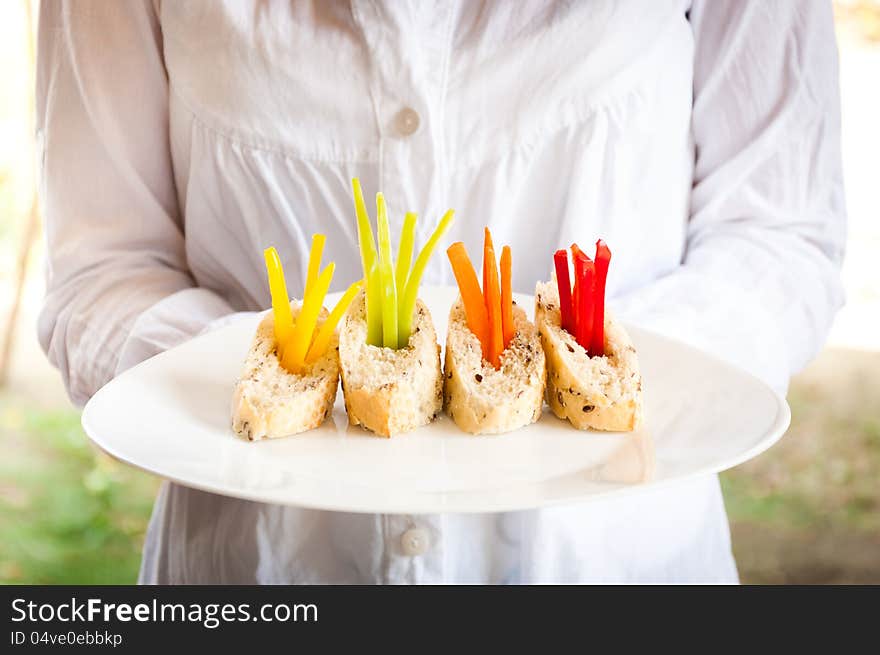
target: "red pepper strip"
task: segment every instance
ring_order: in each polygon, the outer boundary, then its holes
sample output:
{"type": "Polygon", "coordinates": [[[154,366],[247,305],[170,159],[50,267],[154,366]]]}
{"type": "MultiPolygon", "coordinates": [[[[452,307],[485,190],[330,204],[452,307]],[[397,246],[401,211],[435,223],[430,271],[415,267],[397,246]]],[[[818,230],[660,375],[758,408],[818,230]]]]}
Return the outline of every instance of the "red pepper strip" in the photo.
{"type": "Polygon", "coordinates": [[[572,329],[568,331],[576,340],[580,322],[580,306],[581,284],[580,286],[577,265],[577,259],[573,256],[572,264],[574,271],[574,278],[572,294],[572,304],[571,302],[572,312],[571,321],[572,329]]]}
{"type": "Polygon", "coordinates": [[[593,289],[595,270],[594,264],[575,244],[572,248],[574,257],[576,278],[575,285],[575,293],[577,297],[577,304],[576,313],[577,317],[576,340],[589,353],[589,349],[592,335],[594,307],[593,294],[593,289]]]}
{"type": "Polygon", "coordinates": [[[610,263],[611,253],[604,241],[599,239],[596,244],[595,267],[594,320],[593,324],[590,351],[591,356],[601,356],[605,355],[604,326],[605,294],[607,275],[610,263]]]}
{"type": "Polygon", "coordinates": [[[580,298],[581,294],[581,285],[579,281],[580,277],[578,271],[578,255],[583,254],[578,245],[574,243],[570,246],[572,253],[572,268],[574,276],[573,284],[572,313],[572,329],[570,333],[577,341],[580,328],[580,324],[582,319],[580,298]]]}
{"type": "Polygon", "coordinates": [[[554,259],[558,289],[559,293],[561,317],[561,327],[573,335],[575,334],[575,328],[573,324],[572,297],[572,292],[569,272],[568,255],[566,249],[560,249],[554,255],[554,259]]]}

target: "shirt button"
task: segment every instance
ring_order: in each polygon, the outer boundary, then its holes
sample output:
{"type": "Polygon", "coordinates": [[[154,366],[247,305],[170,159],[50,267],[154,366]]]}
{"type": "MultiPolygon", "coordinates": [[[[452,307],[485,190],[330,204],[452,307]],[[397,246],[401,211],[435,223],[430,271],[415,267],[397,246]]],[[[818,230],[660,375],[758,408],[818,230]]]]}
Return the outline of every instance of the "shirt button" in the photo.
{"type": "Polygon", "coordinates": [[[418,130],[420,123],[420,118],[418,113],[413,109],[408,107],[401,110],[397,115],[395,121],[398,132],[403,136],[410,136],[418,130]]]}
{"type": "Polygon", "coordinates": [[[416,556],[424,554],[427,550],[429,545],[429,537],[426,531],[420,528],[412,528],[404,532],[401,538],[401,546],[404,553],[408,556],[416,556]]]}

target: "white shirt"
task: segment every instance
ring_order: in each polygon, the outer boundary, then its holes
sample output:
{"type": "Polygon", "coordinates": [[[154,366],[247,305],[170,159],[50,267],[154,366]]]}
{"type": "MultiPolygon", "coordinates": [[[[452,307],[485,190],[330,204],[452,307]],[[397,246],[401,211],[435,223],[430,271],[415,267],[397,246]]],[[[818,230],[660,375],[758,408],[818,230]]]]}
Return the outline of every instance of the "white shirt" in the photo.
{"type": "MultiPolygon", "coordinates": [[[[360,176],[367,195],[384,190],[395,229],[408,209],[421,213],[420,244],[444,210],[455,207],[458,217],[448,237],[477,249],[484,224],[514,252],[514,288],[525,293],[548,276],[555,248],[605,238],[615,254],[607,289],[617,313],[626,319],[690,342],[750,370],[778,389],[817,351],[843,298],[838,278],[844,240],[836,48],[829,2],[598,0],[587,2],[267,2],[220,1],[83,3],[43,0],[39,33],[38,138],[42,148],[42,199],[48,245],[48,292],[39,326],[40,340],[79,404],[120,371],[223,321],[231,312],[261,310],[270,304],[261,250],[277,245],[292,289],[302,289],[310,234],[327,233],[326,259],[336,260],[338,289],[360,276],[349,179],[360,176]]],[[[493,515],[355,515],[256,504],[163,484],[150,526],[141,574],[143,582],[273,582],[314,583],[737,581],[718,478],[705,475],[659,490],[589,504],[493,515]]],[[[445,257],[434,257],[425,283],[454,283],[445,257]]]]}

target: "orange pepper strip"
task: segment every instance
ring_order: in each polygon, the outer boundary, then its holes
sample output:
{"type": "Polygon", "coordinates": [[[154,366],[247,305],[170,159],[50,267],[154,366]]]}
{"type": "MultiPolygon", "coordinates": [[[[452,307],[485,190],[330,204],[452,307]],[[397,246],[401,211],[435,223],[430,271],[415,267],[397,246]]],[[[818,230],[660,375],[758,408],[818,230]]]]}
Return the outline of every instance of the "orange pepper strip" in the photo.
{"type": "Polygon", "coordinates": [[[463,242],[456,242],[446,250],[456,279],[465,309],[468,327],[480,342],[484,360],[489,359],[488,344],[488,314],[479,285],[475,270],[469,258],[463,242]]]}
{"type": "MultiPolygon", "coordinates": [[[[482,271],[482,286],[484,297],[486,297],[486,290],[488,287],[488,262],[484,256],[482,271]]],[[[485,226],[484,231],[484,254],[487,247],[494,250],[494,246],[489,228],[485,226]]]]}
{"type": "Polygon", "coordinates": [[[505,350],[509,345],[514,336],[515,331],[512,308],[512,264],[511,251],[509,246],[503,246],[500,260],[501,278],[501,312],[503,339],[503,346],[505,350]]]}
{"type": "Polygon", "coordinates": [[[500,366],[500,356],[504,348],[503,340],[500,282],[496,257],[490,241],[484,248],[484,263],[488,260],[488,287],[485,294],[489,320],[489,361],[497,370],[500,366]]]}

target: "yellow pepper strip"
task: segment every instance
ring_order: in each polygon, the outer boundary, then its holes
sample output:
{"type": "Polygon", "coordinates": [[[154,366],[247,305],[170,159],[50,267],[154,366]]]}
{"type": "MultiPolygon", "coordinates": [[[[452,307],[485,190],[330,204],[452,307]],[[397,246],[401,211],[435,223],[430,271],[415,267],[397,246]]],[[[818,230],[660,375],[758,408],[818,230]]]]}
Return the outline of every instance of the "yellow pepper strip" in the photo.
{"type": "Polygon", "coordinates": [[[397,259],[395,273],[395,277],[398,299],[399,301],[403,297],[412,259],[412,254],[414,246],[415,228],[417,218],[417,214],[408,211],[405,216],[398,245],[397,259]]]}
{"type": "Polygon", "coordinates": [[[318,276],[323,250],[326,240],[326,236],[322,234],[315,234],[312,238],[312,244],[309,256],[306,282],[304,292],[304,297],[314,285],[318,276]]]}
{"type": "Polygon", "coordinates": [[[412,320],[420,282],[431,256],[439,241],[449,228],[454,217],[454,210],[449,209],[440,221],[437,227],[419,254],[413,266],[407,282],[404,297],[400,306],[398,338],[402,344],[407,344],[411,333],[412,320]]]}
{"type": "Polygon", "coordinates": [[[287,370],[297,374],[301,372],[306,354],[312,339],[320,312],[335,269],[335,264],[331,261],[318,277],[314,286],[305,297],[290,339],[289,346],[285,351],[282,363],[287,370]]]}
{"type": "Polygon", "coordinates": [[[352,184],[357,222],[360,252],[364,269],[368,271],[376,255],[376,250],[371,227],[369,216],[367,212],[359,179],[353,177],[352,184]]]}
{"type": "Polygon", "coordinates": [[[366,276],[365,309],[367,328],[366,344],[381,347],[383,347],[382,310],[381,296],[382,292],[381,280],[377,263],[375,260],[366,276]]]}
{"type": "Polygon", "coordinates": [[[274,319],[274,332],[276,343],[276,351],[280,361],[283,357],[284,351],[293,330],[293,323],[283,270],[277,251],[274,247],[264,249],[264,255],[270,289],[274,319]]]}
{"type": "Polygon", "coordinates": [[[383,339],[381,309],[381,286],[377,279],[374,283],[370,278],[370,272],[376,259],[376,249],[369,217],[364,201],[361,186],[358,178],[352,178],[352,185],[357,222],[359,245],[363,270],[366,281],[365,303],[367,327],[367,344],[381,346],[383,339]]]}
{"type": "Polygon", "coordinates": [[[391,249],[390,229],[384,197],[382,193],[378,193],[376,197],[377,209],[377,228],[379,265],[379,277],[382,290],[381,294],[382,304],[381,308],[382,318],[383,344],[385,348],[398,349],[397,294],[391,249]]]}
{"type": "Polygon", "coordinates": [[[336,327],[357,294],[364,284],[364,279],[351,284],[318,330],[305,358],[305,365],[312,365],[325,354],[336,327]]]}
{"type": "Polygon", "coordinates": [[[379,263],[374,261],[366,278],[366,290],[364,293],[364,301],[366,305],[367,323],[367,345],[382,348],[382,281],[379,275],[379,263]],[[369,321],[371,316],[375,319],[374,325],[371,326],[369,321]],[[371,333],[371,329],[376,332],[376,334],[371,333]]]}

